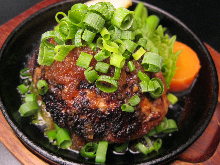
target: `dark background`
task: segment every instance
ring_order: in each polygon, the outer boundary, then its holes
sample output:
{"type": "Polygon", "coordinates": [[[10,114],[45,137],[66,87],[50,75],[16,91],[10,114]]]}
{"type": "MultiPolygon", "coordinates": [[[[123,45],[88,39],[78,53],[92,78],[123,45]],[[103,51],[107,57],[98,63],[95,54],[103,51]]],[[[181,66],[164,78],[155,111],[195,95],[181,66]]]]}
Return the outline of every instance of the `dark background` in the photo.
{"type": "MultiPolygon", "coordinates": [[[[159,7],[174,15],[187,25],[201,40],[208,43],[220,52],[220,0],[142,0],[159,7]]],[[[3,24],[10,19],[42,0],[0,0],[0,25],[3,24]]]]}

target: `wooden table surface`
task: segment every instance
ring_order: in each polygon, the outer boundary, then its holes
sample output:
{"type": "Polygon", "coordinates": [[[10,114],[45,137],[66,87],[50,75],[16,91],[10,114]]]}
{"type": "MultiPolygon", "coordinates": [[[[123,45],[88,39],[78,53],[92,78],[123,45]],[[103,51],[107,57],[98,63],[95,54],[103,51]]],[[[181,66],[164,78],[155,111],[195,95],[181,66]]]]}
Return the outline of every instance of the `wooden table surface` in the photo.
{"type": "MultiPolygon", "coordinates": [[[[180,155],[177,158],[172,164],[175,165],[201,164],[204,165],[218,165],[220,161],[220,146],[219,142],[220,138],[220,104],[219,103],[213,116],[212,119],[207,128],[200,138],[194,143],[185,151],[180,155]]],[[[8,124],[1,112],[0,113],[0,140],[8,149],[22,164],[29,165],[43,165],[48,164],[28,150],[20,141],[16,136],[11,128],[8,124]]],[[[1,34],[0,37],[0,48],[6,39],[8,35],[12,32],[15,27],[28,17],[37,11],[47,6],[56,3],[62,0],[44,0],[34,6],[23,13],[17,16],[0,27],[1,34]]],[[[210,52],[215,63],[216,67],[218,71],[218,75],[220,78],[220,54],[207,44],[205,44],[210,52]]],[[[220,102],[220,97],[219,97],[218,101],[220,102]]]]}

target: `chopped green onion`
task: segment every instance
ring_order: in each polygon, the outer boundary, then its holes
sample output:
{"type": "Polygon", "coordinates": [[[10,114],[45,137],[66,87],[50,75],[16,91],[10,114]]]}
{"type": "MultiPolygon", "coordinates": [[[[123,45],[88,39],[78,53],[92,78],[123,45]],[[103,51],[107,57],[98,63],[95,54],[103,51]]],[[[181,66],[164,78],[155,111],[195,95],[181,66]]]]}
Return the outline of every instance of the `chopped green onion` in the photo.
{"type": "Polygon", "coordinates": [[[137,44],[145,48],[146,48],[147,42],[148,41],[144,38],[141,38],[139,39],[137,44]]]}
{"type": "Polygon", "coordinates": [[[142,61],[142,64],[145,70],[151,72],[159,72],[161,70],[162,64],[162,57],[159,55],[155,53],[149,52],[147,52],[147,54],[146,52],[142,61]]]}
{"type": "Polygon", "coordinates": [[[177,125],[175,121],[171,119],[169,119],[167,120],[168,124],[167,128],[164,130],[162,131],[165,133],[170,133],[176,131],[178,131],[178,129],[177,125]]]}
{"type": "Polygon", "coordinates": [[[40,80],[37,82],[37,86],[38,92],[40,95],[44,95],[48,90],[49,88],[47,82],[44,80],[40,80]]]}
{"type": "Polygon", "coordinates": [[[88,13],[84,18],[83,22],[84,22],[87,27],[92,29],[96,32],[100,32],[103,28],[105,23],[105,21],[99,14],[93,13],[88,13]]]}
{"type": "Polygon", "coordinates": [[[36,114],[39,108],[38,104],[35,100],[34,102],[27,102],[21,105],[19,109],[19,112],[22,117],[26,117],[36,114]]]}
{"type": "Polygon", "coordinates": [[[96,42],[97,46],[98,47],[102,49],[103,47],[103,38],[99,37],[96,42]]]}
{"type": "Polygon", "coordinates": [[[48,138],[50,141],[56,140],[57,132],[56,130],[48,130],[50,131],[46,131],[45,134],[48,138]]]}
{"type": "Polygon", "coordinates": [[[118,84],[116,80],[115,80],[111,77],[103,75],[101,75],[96,81],[96,87],[98,88],[102,91],[107,93],[111,93],[116,91],[118,87],[118,84]]]}
{"type": "Polygon", "coordinates": [[[133,32],[131,31],[122,31],[120,39],[121,38],[123,40],[134,40],[135,37],[133,32]]]}
{"type": "Polygon", "coordinates": [[[17,88],[20,93],[23,94],[27,93],[29,89],[29,87],[23,84],[22,84],[17,87],[17,88]]]}
{"type": "Polygon", "coordinates": [[[149,76],[146,74],[140,71],[138,73],[138,78],[142,81],[144,81],[149,82],[150,80],[149,76]]]}
{"type": "Polygon", "coordinates": [[[96,153],[98,146],[98,144],[94,142],[90,142],[88,143],[81,148],[80,153],[83,157],[88,158],[95,158],[96,157],[96,153]]]}
{"type": "Polygon", "coordinates": [[[155,98],[159,97],[163,94],[164,90],[164,86],[161,80],[157,78],[153,78],[149,81],[148,86],[148,90],[150,93],[151,97],[155,98]]]}
{"type": "Polygon", "coordinates": [[[103,49],[97,53],[94,57],[97,61],[102,61],[108,58],[109,56],[110,58],[111,53],[108,51],[104,49],[103,49]]]}
{"type": "Polygon", "coordinates": [[[135,66],[132,61],[129,61],[128,63],[128,67],[131,73],[132,72],[135,70],[135,66]]]}
{"type": "Polygon", "coordinates": [[[98,77],[98,73],[94,70],[92,70],[92,67],[89,67],[85,72],[84,70],[84,74],[88,82],[92,83],[95,82],[95,81],[98,77]]]}
{"type": "Polygon", "coordinates": [[[55,46],[55,50],[54,48],[56,55],[55,53],[54,59],[58,61],[63,61],[68,54],[72,49],[74,49],[75,46],[73,45],[59,45],[55,46]]]}
{"type": "Polygon", "coordinates": [[[96,35],[96,33],[94,33],[89,30],[85,29],[85,30],[82,36],[82,39],[87,42],[90,43],[93,41],[96,35]]]}
{"type": "Polygon", "coordinates": [[[106,63],[102,62],[97,62],[96,67],[95,65],[95,70],[102,73],[107,73],[110,65],[106,63]]]}
{"type": "Polygon", "coordinates": [[[139,84],[141,88],[142,93],[147,92],[148,92],[148,81],[141,81],[143,82],[139,82],[141,83],[139,84]]]}
{"type": "Polygon", "coordinates": [[[162,133],[160,132],[166,133],[170,133],[178,130],[178,128],[176,122],[172,119],[170,119],[164,118],[162,122],[154,129],[157,133],[162,133]]]}
{"type": "Polygon", "coordinates": [[[57,23],[61,23],[59,22],[64,18],[68,16],[63,12],[57,12],[55,16],[55,21],[56,19],[57,23]],[[60,19],[57,17],[59,16],[61,15],[63,17],[60,19]]]}
{"type": "Polygon", "coordinates": [[[93,57],[93,56],[84,52],[81,52],[79,58],[77,60],[76,65],[83,68],[87,69],[89,66],[93,57]]]}
{"type": "Polygon", "coordinates": [[[71,23],[72,22],[67,19],[64,20],[62,20],[58,26],[58,30],[60,34],[64,40],[73,39],[77,31],[77,27],[71,23]]]}
{"type": "Polygon", "coordinates": [[[25,98],[25,102],[32,102],[37,101],[37,95],[33,93],[31,94],[26,94],[25,98]]]}
{"type": "Polygon", "coordinates": [[[57,143],[60,148],[65,149],[69,148],[72,144],[72,140],[69,134],[68,130],[67,130],[63,128],[58,128],[60,127],[56,128],[57,132],[56,137],[57,143]]]}
{"type": "Polygon", "coordinates": [[[110,57],[110,65],[112,65],[118,68],[122,68],[124,66],[125,62],[125,58],[121,55],[113,53],[110,57]]]}
{"type": "Polygon", "coordinates": [[[21,70],[20,71],[20,75],[24,77],[31,76],[29,68],[25,68],[21,70]]]}
{"type": "Polygon", "coordinates": [[[97,148],[95,162],[98,163],[104,163],[106,161],[106,157],[108,146],[108,142],[106,141],[101,141],[98,143],[98,147],[97,148]]]}
{"type": "Polygon", "coordinates": [[[161,148],[162,144],[162,139],[159,138],[155,140],[153,144],[154,149],[157,153],[160,148],[161,148]]]}
{"type": "Polygon", "coordinates": [[[172,104],[175,104],[178,100],[178,99],[174,94],[170,93],[167,95],[167,97],[168,101],[172,104]]]}
{"type": "Polygon", "coordinates": [[[100,33],[104,40],[109,40],[110,38],[110,34],[108,30],[104,27],[100,33]]]}
{"type": "Polygon", "coordinates": [[[74,41],[75,46],[78,47],[82,46],[82,37],[83,29],[79,29],[76,33],[74,41]]]}
{"type": "Polygon", "coordinates": [[[116,80],[119,80],[121,72],[121,69],[116,67],[115,68],[114,77],[112,77],[116,80]]]}
{"type": "Polygon", "coordinates": [[[128,102],[131,106],[135,106],[139,104],[140,102],[140,97],[137,95],[135,95],[131,97],[128,102]]]}
{"type": "Polygon", "coordinates": [[[121,144],[115,144],[114,147],[114,151],[119,152],[117,153],[122,153],[126,151],[128,147],[128,143],[125,143],[121,144]]]}
{"type": "Polygon", "coordinates": [[[68,18],[69,18],[71,22],[80,27],[82,26],[82,23],[83,19],[88,11],[87,9],[88,9],[87,5],[79,3],[74,5],[70,8],[72,9],[68,11],[68,18]]]}
{"type": "Polygon", "coordinates": [[[127,104],[123,104],[121,107],[122,111],[129,112],[134,112],[134,107],[131,106],[127,104]]]}
{"type": "Polygon", "coordinates": [[[125,50],[123,54],[121,55],[127,59],[129,59],[131,55],[131,54],[132,53],[127,50],[125,50]]]}
{"type": "Polygon", "coordinates": [[[50,47],[45,46],[43,42],[42,44],[41,42],[39,50],[38,61],[39,65],[43,65],[50,66],[54,61],[55,52],[53,46],[52,48],[50,47]]]}
{"type": "Polygon", "coordinates": [[[146,155],[151,152],[153,151],[153,147],[152,146],[148,147],[142,143],[138,142],[140,143],[137,143],[136,148],[142,153],[146,155]]]}
{"type": "Polygon", "coordinates": [[[130,40],[124,40],[123,44],[125,47],[129,52],[133,53],[137,47],[137,44],[134,42],[130,40]]]}
{"type": "Polygon", "coordinates": [[[104,49],[108,50],[109,52],[118,53],[119,46],[114,42],[103,40],[103,45],[104,49]]]}
{"type": "Polygon", "coordinates": [[[90,48],[91,49],[95,51],[97,50],[97,45],[94,43],[88,43],[88,45],[90,48]]]}
{"type": "Polygon", "coordinates": [[[100,2],[96,3],[96,4],[89,7],[89,10],[95,12],[96,12],[102,15],[106,20],[110,20],[113,14],[115,9],[113,5],[111,3],[107,2],[100,2]]]}
{"type": "Polygon", "coordinates": [[[55,31],[48,31],[44,33],[43,32],[41,39],[41,45],[43,45],[49,48],[54,48],[55,46],[54,44],[49,42],[48,40],[50,39],[54,39],[57,44],[62,45],[65,43],[61,38],[60,39],[59,33],[58,33],[55,31]]]}
{"type": "Polygon", "coordinates": [[[135,60],[138,60],[147,52],[141,47],[133,54],[132,55],[135,60]]]}
{"type": "Polygon", "coordinates": [[[113,15],[112,20],[111,18],[111,23],[122,30],[127,30],[132,26],[133,20],[133,12],[132,12],[125,8],[117,8],[113,15]]]}

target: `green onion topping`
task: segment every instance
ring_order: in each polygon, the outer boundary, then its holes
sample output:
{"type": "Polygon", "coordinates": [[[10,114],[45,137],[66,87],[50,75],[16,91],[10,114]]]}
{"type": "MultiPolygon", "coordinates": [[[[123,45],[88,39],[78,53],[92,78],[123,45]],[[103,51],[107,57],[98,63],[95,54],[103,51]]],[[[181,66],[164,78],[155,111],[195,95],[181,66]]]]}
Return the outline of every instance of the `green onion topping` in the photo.
{"type": "Polygon", "coordinates": [[[110,65],[106,63],[102,62],[98,62],[95,67],[95,70],[102,73],[107,73],[110,65]]]}
{"type": "Polygon", "coordinates": [[[134,107],[131,106],[127,104],[123,104],[121,107],[122,111],[129,112],[134,112],[134,107]]]}
{"type": "Polygon", "coordinates": [[[168,101],[172,104],[176,104],[174,103],[178,102],[178,98],[174,95],[175,94],[169,93],[167,96],[168,101]]]}
{"type": "Polygon", "coordinates": [[[102,75],[103,76],[99,76],[99,77],[96,81],[96,87],[100,89],[102,91],[107,93],[111,93],[116,91],[118,87],[118,85],[117,81],[113,79],[114,78],[108,76],[102,75]]]}
{"type": "Polygon", "coordinates": [[[135,66],[132,61],[129,61],[128,63],[128,67],[131,73],[132,72],[135,70],[135,66]]]}
{"type": "Polygon", "coordinates": [[[95,158],[96,157],[96,153],[98,146],[98,144],[94,142],[90,142],[88,143],[81,148],[80,153],[83,157],[88,158],[95,158]]]}
{"type": "Polygon", "coordinates": [[[128,102],[131,106],[135,106],[139,104],[140,102],[141,101],[139,96],[137,95],[135,95],[131,97],[128,102]]]}
{"type": "Polygon", "coordinates": [[[19,109],[19,112],[22,117],[28,117],[33,115],[36,114],[39,108],[38,103],[35,101],[31,102],[33,101],[29,102],[27,102],[22,104],[19,109]]]}
{"type": "Polygon", "coordinates": [[[92,83],[95,82],[98,77],[98,73],[94,70],[92,70],[92,67],[89,67],[85,72],[84,70],[84,74],[88,82],[92,83]]]}
{"type": "Polygon", "coordinates": [[[78,59],[77,60],[76,65],[83,68],[87,69],[89,66],[93,57],[93,56],[87,53],[83,52],[82,51],[78,59]]]}
{"type": "Polygon", "coordinates": [[[47,82],[44,80],[39,80],[37,83],[37,85],[38,93],[41,95],[47,94],[45,93],[47,92],[49,87],[48,86],[47,82]]]}
{"type": "Polygon", "coordinates": [[[147,54],[146,52],[142,61],[142,64],[145,70],[151,72],[159,72],[161,70],[162,64],[162,57],[155,53],[147,52],[147,54]]]}
{"type": "Polygon", "coordinates": [[[108,142],[106,141],[101,141],[98,143],[98,147],[97,148],[95,162],[98,163],[104,163],[106,161],[106,157],[108,146],[108,142]]]}
{"type": "Polygon", "coordinates": [[[23,84],[22,84],[17,87],[17,88],[21,94],[24,94],[28,92],[29,88],[29,87],[23,84]]]}

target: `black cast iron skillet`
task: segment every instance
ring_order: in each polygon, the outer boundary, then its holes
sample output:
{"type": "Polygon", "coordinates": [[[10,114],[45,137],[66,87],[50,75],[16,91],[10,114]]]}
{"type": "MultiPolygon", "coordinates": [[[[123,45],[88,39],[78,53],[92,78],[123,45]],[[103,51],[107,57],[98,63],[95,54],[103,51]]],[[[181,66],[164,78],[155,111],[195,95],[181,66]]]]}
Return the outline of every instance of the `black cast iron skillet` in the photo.
{"type": "MultiPolygon", "coordinates": [[[[16,89],[20,82],[19,77],[19,72],[24,66],[28,58],[38,46],[42,33],[51,29],[56,23],[54,19],[55,12],[69,10],[72,5],[77,2],[86,2],[78,0],[79,1],[66,1],[55,4],[44,9],[38,12],[26,20],[12,32],[3,46],[0,53],[0,95],[1,99],[0,106],[5,117],[19,138],[30,150],[44,159],[52,163],[62,164],[87,163],[93,163],[95,160],[86,160],[73,151],[59,149],[49,143],[47,139],[37,127],[30,124],[30,118],[21,118],[18,112],[18,109],[21,103],[21,99],[16,89]]],[[[107,156],[107,160],[106,164],[138,164],[143,163],[150,164],[165,163],[175,158],[180,153],[192,144],[203,132],[210,120],[217,104],[217,95],[218,87],[217,76],[214,64],[208,52],[204,46],[194,33],[186,27],[183,23],[173,16],[158,8],[149,4],[145,3],[151,14],[157,14],[161,19],[160,23],[168,29],[168,34],[177,34],[177,40],[184,42],[195,50],[199,56],[200,61],[202,66],[196,82],[190,92],[181,97],[179,102],[176,106],[169,110],[168,118],[173,118],[178,122],[179,130],[170,137],[163,138],[163,146],[159,153],[150,156],[138,155],[133,155],[128,153],[123,156],[118,156],[109,152],[107,156]]],[[[139,1],[135,1],[131,9],[133,9],[139,1]]]]}

